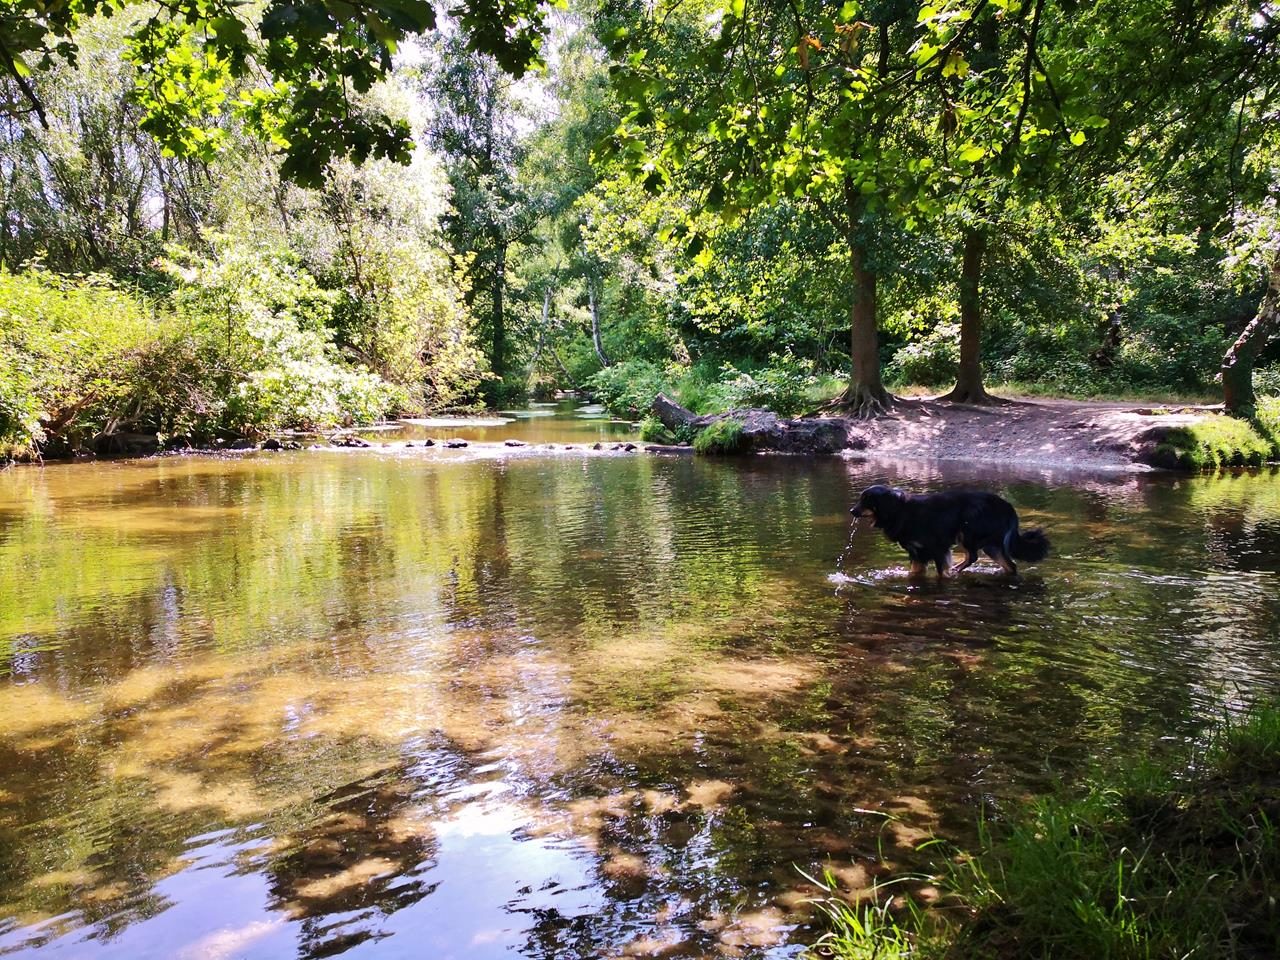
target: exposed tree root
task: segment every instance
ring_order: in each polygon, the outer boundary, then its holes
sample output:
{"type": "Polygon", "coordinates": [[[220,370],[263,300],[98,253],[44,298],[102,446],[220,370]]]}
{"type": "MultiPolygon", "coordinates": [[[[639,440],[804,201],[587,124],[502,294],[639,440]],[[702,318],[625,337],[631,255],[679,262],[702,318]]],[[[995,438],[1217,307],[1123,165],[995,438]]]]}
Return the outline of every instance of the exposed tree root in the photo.
{"type": "Polygon", "coordinates": [[[958,384],[948,393],[935,398],[936,400],[980,406],[1001,406],[1010,405],[1014,402],[988,393],[980,382],[975,386],[962,386],[958,384]]]}
{"type": "Polygon", "coordinates": [[[869,420],[890,413],[896,407],[906,401],[889,393],[881,387],[877,388],[851,386],[845,392],[820,407],[815,412],[819,414],[846,416],[862,420],[869,420]]]}

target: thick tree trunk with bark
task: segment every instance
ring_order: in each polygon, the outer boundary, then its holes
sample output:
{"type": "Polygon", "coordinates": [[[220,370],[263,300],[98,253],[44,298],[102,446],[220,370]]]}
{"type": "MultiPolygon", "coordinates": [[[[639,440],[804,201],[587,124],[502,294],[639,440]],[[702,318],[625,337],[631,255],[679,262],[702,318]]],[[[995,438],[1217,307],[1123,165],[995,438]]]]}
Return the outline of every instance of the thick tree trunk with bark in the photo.
{"type": "Polygon", "coordinates": [[[1253,370],[1256,359],[1271,337],[1280,332],[1280,254],[1278,254],[1270,269],[1268,286],[1255,316],[1228,350],[1222,362],[1221,369],[1225,410],[1232,415],[1249,417],[1255,413],[1255,398],[1253,388],[1253,370]]]}
{"type": "Polygon", "coordinates": [[[980,285],[987,240],[985,231],[979,227],[969,227],[964,231],[962,251],[962,267],[959,288],[960,314],[960,359],[956,386],[941,399],[974,404],[990,404],[997,401],[985,390],[981,360],[981,343],[982,323],[980,293],[980,285]]]}
{"type": "Polygon", "coordinates": [[[891,398],[884,387],[881,377],[878,336],[877,299],[877,274],[867,264],[867,253],[864,243],[852,232],[849,243],[853,283],[853,298],[850,309],[851,342],[851,381],[840,401],[840,405],[851,409],[861,416],[873,416],[884,411],[891,404],[891,398]]]}

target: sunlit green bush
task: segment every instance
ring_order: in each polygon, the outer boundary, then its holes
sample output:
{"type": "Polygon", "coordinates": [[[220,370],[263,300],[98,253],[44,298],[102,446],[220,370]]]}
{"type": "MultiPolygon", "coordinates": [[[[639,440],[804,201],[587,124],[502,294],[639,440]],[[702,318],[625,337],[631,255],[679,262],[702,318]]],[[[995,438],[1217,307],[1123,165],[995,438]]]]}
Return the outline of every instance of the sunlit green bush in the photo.
{"type": "Polygon", "coordinates": [[[753,372],[742,372],[729,363],[723,366],[722,390],[729,407],[759,407],[771,410],[782,416],[790,416],[800,413],[810,404],[809,393],[816,381],[813,363],[796,357],[789,352],[784,354],[771,354],[769,364],[753,372]]]}
{"type": "Polygon", "coordinates": [[[190,325],[212,367],[219,367],[230,375],[221,425],[232,432],[258,434],[288,427],[307,428],[373,422],[409,402],[405,390],[362,368],[343,363],[330,337],[332,313],[339,296],[324,289],[286,253],[276,249],[258,249],[223,238],[216,244],[213,256],[178,255],[171,267],[179,282],[172,301],[190,325]]]}
{"type": "Polygon", "coordinates": [[[130,416],[129,400],[146,357],[174,334],[173,326],[154,316],[146,303],[101,277],[62,278],[37,267],[17,275],[0,269],[0,441],[28,448],[46,441],[51,433],[57,437],[98,432],[130,416]]]}
{"type": "Polygon", "coordinates": [[[937,387],[945,386],[955,379],[959,361],[959,325],[948,321],[940,324],[924,336],[911,342],[895,351],[885,372],[888,382],[937,387]]]}
{"type": "Polygon", "coordinates": [[[288,427],[318,428],[373,423],[405,401],[403,390],[366,371],[346,369],[325,361],[313,362],[287,360],[278,366],[250,372],[235,389],[227,405],[228,420],[242,432],[260,434],[288,427]]]}
{"type": "Polygon", "coordinates": [[[669,383],[663,371],[655,364],[642,360],[631,360],[604,368],[590,378],[587,383],[598,402],[602,403],[609,412],[617,416],[634,417],[642,415],[648,411],[658,393],[669,389],[669,383]]]}
{"type": "Polygon", "coordinates": [[[204,257],[177,253],[170,266],[174,287],[169,299],[150,300],[99,277],[61,277],[39,268],[15,274],[0,270],[0,443],[22,450],[57,452],[92,444],[102,436],[128,432],[208,438],[220,433],[255,435],[286,427],[318,427],[371,422],[409,403],[405,389],[342,359],[328,337],[333,297],[285,256],[231,246],[204,257]]]}
{"type": "Polygon", "coordinates": [[[643,441],[662,444],[672,444],[678,441],[675,434],[666,427],[656,416],[648,415],[639,424],[639,435],[643,441]]]}

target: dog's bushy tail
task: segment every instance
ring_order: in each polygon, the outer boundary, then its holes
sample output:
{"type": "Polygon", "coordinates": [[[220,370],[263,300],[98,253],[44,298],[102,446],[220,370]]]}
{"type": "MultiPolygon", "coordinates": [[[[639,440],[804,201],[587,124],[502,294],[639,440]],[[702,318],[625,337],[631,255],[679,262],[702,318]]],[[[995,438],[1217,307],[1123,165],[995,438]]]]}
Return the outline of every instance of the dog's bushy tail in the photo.
{"type": "Polygon", "coordinates": [[[1044,560],[1048,554],[1051,545],[1049,540],[1041,528],[1032,528],[1025,531],[1013,533],[1010,545],[1010,553],[1015,560],[1034,563],[1044,560]]]}

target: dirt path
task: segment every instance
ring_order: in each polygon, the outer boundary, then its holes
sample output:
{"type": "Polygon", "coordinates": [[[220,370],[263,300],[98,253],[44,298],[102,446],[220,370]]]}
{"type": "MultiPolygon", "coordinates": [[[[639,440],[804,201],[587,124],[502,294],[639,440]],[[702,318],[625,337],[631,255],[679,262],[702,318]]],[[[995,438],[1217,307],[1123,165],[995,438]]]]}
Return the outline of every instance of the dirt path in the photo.
{"type": "Polygon", "coordinates": [[[1039,399],[1015,399],[997,406],[981,407],[930,399],[903,399],[889,415],[851,425],[851,437],[865,440],[864,455],[900,458],[985,461],[1094,469],[1151,469],[1146,463],[1165,432],[1214,415],[1213,407],[1153,407],[1140,404],[1039,399]]]}

